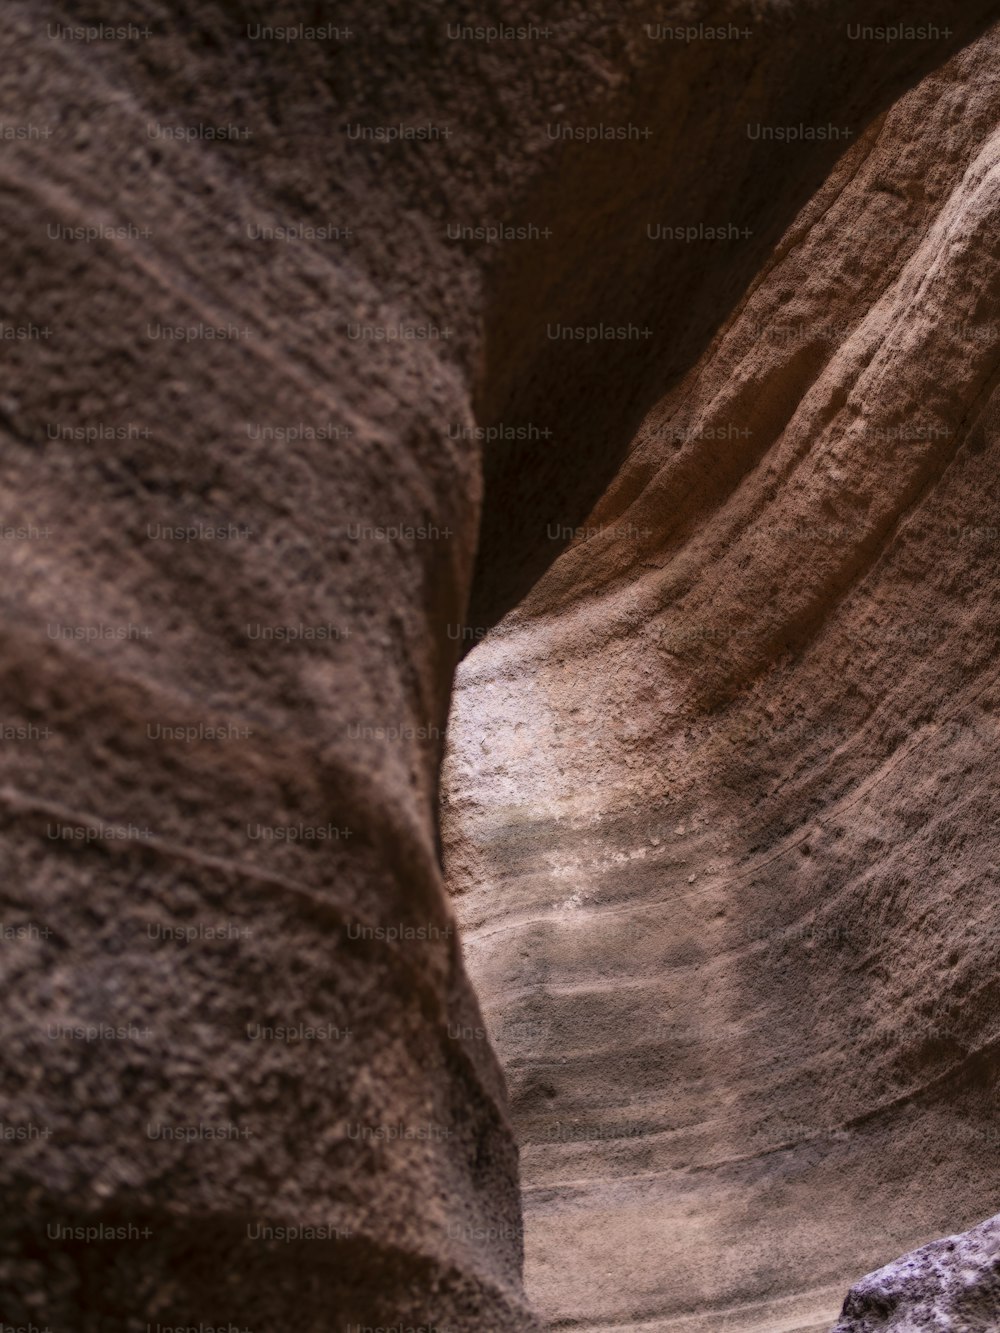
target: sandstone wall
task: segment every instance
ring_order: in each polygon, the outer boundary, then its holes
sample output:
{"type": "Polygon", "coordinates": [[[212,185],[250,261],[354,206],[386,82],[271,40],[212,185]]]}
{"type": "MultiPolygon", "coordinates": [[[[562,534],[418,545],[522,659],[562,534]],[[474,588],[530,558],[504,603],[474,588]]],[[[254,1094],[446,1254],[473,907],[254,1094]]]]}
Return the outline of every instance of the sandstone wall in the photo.
{"type": "Polygon", "coordinates": [[[528,1292],[558,1328],[826,1330],[858,1275],[935,1236],[970,1225],[996,1209],[998,972],[995,629],[998,591],[998,102],[995,33],[946,64],[872,123],[794,220],[701,360],[644,418],[612,483],[531,595],[464,661],[456,684],[445,785],[445,843],[470,968],[506,1071],[523,1158],[528,1292]]]}
{"type": "MultiPolygon", "coordinates": [[[[87,6],[12,0],[2,14],[4,326],[0,474],[8,526],[0,543],[5,743],[0,794],[5,1030],[0,1052],[2,1315],[7,1324],[108,1332],[182,1323],[309,1331],[403,1322],[471,1332],[536,1326],[522,1293],[517,1156],[502,1076],[463,966],[439,866],[438,775],[453,672],[467,623],[485,628],[530,587],[557,552],[546,523],[574,526],[616,477],[612,509],[634,477],[633,426],[677,376],[687,372],[844,147],[827,139],[790,145],[751,139],[746,124],[839,123],[855,136],[909,84],[979,32],[992,6],[969,2],[939,43],[849,43],[845,22],[893,17],[888,5],[731,3],[712,16],[754,28],[756,44],[711,47],[649,39],[643,25],[682,17],[677,5],[504,6],[506,23],[555,24],[556,39],[499,46],[450,38],[439,6],[341,4],[332,20],[349,35],[290,43],[251,35],[256,24],[331,22],[326,6],[102,0],[87,6]],[[717,269],[696,252],[634,246],[648,215],[666,218],[687,190],[686,222],[710,203],[755,233],[717,269]],[[482,450],[474,432],[499,410],[532,420],[552,395],[559,438],[544,455],[482,450]],[[547,320],[650,324],[650,336],[607,350],[547,338],[547,320]],[[450,240],[447,227],[504,221],[551,228],[546,244],[519,250],[450,240]],[[547,125],[648,127],[645,137],[593,142],[549,137],[547,125]],[[86,22],[142,28],[88,42],[73,30],[86,22]],[[424,529],[416,540],[363,535],[387,524],[424,529]]],[[[721,699],[768,659],[767,638],[701,683],[721,699]]],[[[947,392],[971,410],[985,352],[942,361],[959,379],[947,392]]],[[[942,284],[974,280],[950,230],[940,247],[942,284]]],[[[638,747],[633,802],[644,827],[657,783],[638,747]]],[[[733,845],[784,835],[762,806],[760,821],[735,820],[733,845]]],[[[731,766],[704,758],[710,788],[732,819],[731,766]]],[[[815,775],[815,807],[833,810],[848,769],[815,775]]],[[[783,921],[792,898],[751,898],[747,923],[783,921]]],[[[976,219],[990,187],[984,160],[958,213],[976,219]]],[[[612,1307],[588,1273],[579,1293],[587,1320],[612,1307]]],[[[616,809],[620,763],[614,756],[596,808],[616,809]]],[[[589,1251],[585,1228],[554,1266],[558,1276],[589,1251]]],[[[954,154],[942,165],[942,191],[966,149],[957,105],[954,154]]],[[[778,779],[740,741],[739,753],[758,784],[778,779]]],[[[759,1017],[786,1013],[784,995],[766,991],[759,1017]]],[[[614,858],[621,839],[611,819],[600,832],[614,858]]],[[[519,1122],[525,1089],[511,1065],[519,1122]]],[[[555,656],[531,687],[544,693],[555,656]]],[[[711,591],[707,568],[690,605],[711,591]]]]}

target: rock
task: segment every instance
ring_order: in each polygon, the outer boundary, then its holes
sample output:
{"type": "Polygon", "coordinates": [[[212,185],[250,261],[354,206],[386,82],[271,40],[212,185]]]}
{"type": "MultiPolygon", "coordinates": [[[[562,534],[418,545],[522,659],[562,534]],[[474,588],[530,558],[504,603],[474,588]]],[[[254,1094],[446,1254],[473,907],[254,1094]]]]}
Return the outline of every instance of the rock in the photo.
{"type": "MultiPolygon", "coordinates": [[[[897,994],[864,936],[890,912],[906,927],[929,918],[933,858],[970,837],[960,806],[926,785],[964,758],[940,735],[941,765],[886,781],[893,794],[837,845],[838,800],[888,766],[900,733],[961,677],[895,668],[840,637],[764,702],[799,706],[809,727],[885,705],[885,731],[851,731],[861,757],[822,772],[780,750],[722,762],[741,732],[706,722],[784,654],[805,653],[815,617],[848,594],[922,495],[963,481],[951,518],[967,525],[988,464],[989,341],[934,329],[943,309],[979,328],[992,279],[987,253],[993,150],[988,47],[970,48],[924,96],[932,128],[879,141],[880,119],[906,89],[982,32],[992,4],[928,2],[933,41],[853,41],[847,24],[890,21],[890,3],[732,3],[726,12],[754,41],[650,37],[675,6],[604,1],[562,13],[506,4],[507,19],[539,30],[529,41],[452,37],[439,5],[338,4],[335,30],[313,39],[264,32],[257,0],[96,0],[83,23],[44,18],[32,0],[10,0],[2,19],[5,400],[0,475],[13,520],[0,545],[0,668],[7,728],[0,795],[5,1031],[0,1050],[1,1313],[9,1325],[135,1333],[151,1325],[235,1325],[261,1333],[407,1324],[476,1333],[538,1328],[523,1289],[518,1157],[497,1037],[528,1146],[533,1219],[544,1171],[659,1169],[676,1144],[691,1164],[684,1203],[598,1233],[588,1201],[578,1227],[555,1188],[544,1305],[604,1319],[642,1259],[629,1308],[705,1307],[742,1283],[702,1272],[705,1256],[773,1208],[781,1236],[809,1210],[732,1187],[706,1215],[693,1184],[702,1168],[748,1174],[739,1107],[756,1109],[755,1078],[775,1083],[767,1142],[816,1141],[787,1122],[807,1112],[828,1037],[843,1062],[847,1028],[823,1007],[843,984],[867,1079],[905,1082],[906,1049],[866,1019],[921,1012],[941,982],[929,944],[917,995],[897,994]],[[514,873],[501,931],[519,935],[517,985],[540,999],[514,1026],[484,976],[488,1022],[469,983],[440,866],[439,778],[456,661],[533,587],[520,619],[497,632],[517,663],[492,696],[463,687],[457,717],[482,706],[491,746],[475,745],[496,792],[452,790],[450,809],[503,836],[466,841],[470,930],[506,866],[534,864],[531,892],[514,873]],[[859,922],[846,968],[800,940],[780,945],[765,983],[693,976],[718,943],[682,908],[665,939],[623,912],[604,958],[609,1007],[586,995],[571,1023],[546,1007],[606,910],[660,898],[675,858],[697,865],[698,893],[747,908],[726,918],[774,934],[819,901],[817,930],[838,927],[835,891],[852,884],[859,922]],[[708,520],[745,475],[757,506],[787,473],[781,521],[801,518],[794,462],[824,430],[829,444],[806,460],[809,493],[868,521],[866,541],[811,568],[759,533],[725,558],[716,544],[760,513],[708,520]],[[884,429],[933,377],[933,420],[954,423],[955,439],[865,472],[834,448],[852,416],[841,397],[856,383],[881,404],[884,429]],[[696,446],[677,473],[669,432],[636,444],[637,425],[658,402],[711,417],[715,400],[756,432],[720,454],[696,446]],[[658,596],[701,634],[785,587],[793,615],[771,611],[702,671],[683,636],[660,661],[658,596]],[[871,318],[828,365],[822,337],[757,351],[753,318],[871,318]],[[582,562],[575,532],[597,502],[608,517],[636,503],[655,538],[623,560],[600,533],[582,562]],[[616,993],[623,956],[670,976],[650,1033],[616,993]],[[706,1244],[656,1292],[664,1216],[674,1228],[689,1208],[706,1244]],[[716,220],[742,234],[707,264],[699,243],[651,241],[645,227],[716,220]],[[807,885],[765,859],[807,806],[813,851],[807,885]],[[919,844],[887,886],[863,878],[892,818],[919,844]],[[693,1037],[708,1032],[741,1072],[713,1087],[693,1037]],[[513,921],[544,883],[546,904],[581,895],[557,922],[513,921]],[[902,239],[874,258],[890,219],[927,228],[921,253],[902,239]],[[704,517],[703,543],[673,568],[647,573],[704,517]],[[642,860],[653,812],[658,837],[683,814],[684,842],[642,860]],[[506,719],[524,705],[519,753],[538,770],[512,774],[506,719]],[[696,779],[659,808],[664,763],[682,780],[687,745],[696,779]],[[784,1043],[776,1059],[741,1033],[758,1022],[784,1043]],[[608,1113],[604,1087],[641,1091],[651,1097],[608,1113]],[[747,893],[718,894],[718,872],[746,873],[747,893]],[[507,247],[478,235],[500,223],[526,232],[507,247]],[[594,650],[600,689],[580,684],[581,652],[594,650]],[[552,1164],[536,1174],[534,1133],[551,1137],[552,1164]],[[843,249],[846,234],[867,237],[860,273],[843,249]],[[611,1056],[590,1060],[603,1023],[611,1056]],[[663,1096],[663,1060],[682,1091],[663,1096]],[[834,696],[814,681],[838,669],[834,696]]],[[[989,589],[968,560],[972,537],[944,567],[920,547],[928,579],[964,585],[964,673],[984,671],[989,589]]],[[[822,1114],[836,1154],[846,1114],[872,1107],[855,1069],[822,1114]]],[[[952,990],[959,1042],[980,1042],[962,999],[975,971],[962,954],[952,990]]],[[[822,1277],[841,1284],[874,1234],[842,1241],[822,1277]]],[[[913,585],[905,564],[877,609],[892,622],[913,585]]],[[[981,924],[986,889],[962,880],[965,916],[981,924]]],[[[867,1160],[903,1169],[915,1137],[867,1160]]],[[[860,1177],[831,1160],[821,1186],[860,1177]]],[[[325,7],[300,5],[293,18],[322,23],[325,7]]],[[[954,1205],[979,1204],[989,1172],[954,1205]]],[[[802,1271],[792,1244],[780,1272],[802,1271]]]]}
{"type": "Polygon", "coordinates": [[[443,840],[470,971],[505,1067],[521,1150],[528,1295],[554,1325],[742,1333],[828,1328],[856,1276],[942,1230],[995,1212],[1000,1193],[996,1132],[1000,951],[993,869],[1000,858],[1000,809],[995,782],[998,457],[1000,102],[992,73],[1000,53],[994,30],[908,90],[847,151],[786,230],[711,345],[643,418],[607,488],[547,572],[459,668],[450,725],[443,840]],[[576,913],[553,911],[552,881],[591,896],[576,913]],[[488,719],[491,752],[477,749],[488,719]]]}
{"type": "Polygon", "coordinates": [[[866,1276],[852,1288],[845,1301],[842,1316],[831,1333],[953,1333],[989,1333],[996,1328],[1000,1309],[1000,1217],[991,1218],[965,1233],[935,1241],[866,1276]]]}

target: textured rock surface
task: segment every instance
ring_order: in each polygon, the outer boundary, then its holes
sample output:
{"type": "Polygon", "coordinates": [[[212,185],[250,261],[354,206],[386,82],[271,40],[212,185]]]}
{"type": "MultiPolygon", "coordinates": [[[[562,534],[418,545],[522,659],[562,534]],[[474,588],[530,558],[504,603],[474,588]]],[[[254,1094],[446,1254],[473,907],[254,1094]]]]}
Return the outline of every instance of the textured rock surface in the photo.
{"type": "Polygon", "coordinates": [[[995,1210],[1000,1194],[996,1076],[1000,1033],[996,630],[1000,536],[998,461],[1000,115],[995,34],[929,76],[867,130],[796,218],[699,364],[646,415],[611,486],[532,594],[461,665],[446,773],[445,843],[471,971],[507,1074],[522,1151],[529,1294],[556,1327],[770,1333],[828,1329],[857,1274],[995,1210]]]}
{"type": "Polygon", "coordinates": [[[924,1333],[991,1333],[997,1326],[1000,1309],[1000,1219],[993,1218],[963,1234],[939,1240],[865,1277],[849,1292],[841,1318],[832,1333],[924,1333]]]}
{"type": "MultiPolygon", "coordinates": [[[[704,348],[795,213],[825,178],[843,144],[752,141],[746,124],[841,124],[854,136],[908,84],[977,32],[993,6],[971,1],[940,43],[848,43],[845,23],[894,18],[889,4],[730,4],[711,21],[754,22],[756,47],[650,41],[642,24],[681,17],[675,6],[564,6],[557,40],[495,47],[449,40],[438,4],[337,6],[343,42],[251,40],[247,27],[278,18],[258,3],[10,4],[2,15],[3,161],[3,312],[7,361],[0,403],[5,534],[0,543],[5,750],[0,792],[5,1028],[0,1050],[1,1317],[9,1324],[112,1333],[157,1324],[234,1324],[263,1333],[406,1322],[466,1333],[534,1326],[521,1293],[517,1162],[502,1080],[459,956],[438,863],[437,778],[459,627],[472,591],[484,470],[473,422],[555,420],[555,439],[529,459],[500,445],[485,457],[486,525],[470,623],[484,625],[525,590],[564,542],[544,536],[549,519],[574,526],[617,474],[605,508],[628,504],[658,446],[617,471],[639,417],[704,348]],[[707,210],[754,233],[716,265],[692,248],[636,247],[649,219],[694,222],[707,210]],[[509,218],[555,231],[548,246],[506,252],[448,239],[447,223],[477,226],[509,218]],[[609,347],[546,339],[547,320],[651,324],[643,342],[609,347]],[[550,120],[572,126],[631,123],[651,137],[595,144],[550,139],[550,120]],[[151,26],[151,36],[89,43],[59,29],[82,21],[151,26]],[[429,540],[352,537],[355,525],[430,527],[429,540]],[[259,228],[350,228],[350,238],[260,239],[259,228]],[[359,133],[403,124],[429,136],[386,143],[359,133]],[[441,334],[392,342],[376,333],[403,326],[441,334]],[[303,1040],[250,1038],[259,1027],[303,1032],[303,1040]],[[315,1229],[290,1241],[265,1227],[315,1229]]],[[[671,973],[675,1010],[637,1064],[621,1007],[570,1002],[621,1054],[572,1086],[598,1117],[604,1083],[640,1093],[643,1059],[661,1105],[663,1032],[678,1087],[703,1056],[689,1044],[690,997],[727,1052],[740,973],[710,996],[671,973]]],[[[635,841],[618,793],[633,780],[634,826],[645,840],[659,777],[649,745],[613,743],[601,793],[587,764],[568,768],[611,864],[635,841]]],[[[980,252],[978,203],[990,180],[974,174],[948,231],[942,195],[972,158],[956,100],[936,190],[906,202],[948,232],[932,253],[943,285],[983,278],[951,251],[980,252]]],[[[723,698],[786,630],[771,623],[709,672],[655,669],[626,711],[637,722],[685,685],[723,698]]],[[[582,1203],[583,1229],[549,1237],[557,1281],[573,1279],[586,1320],[615,1307],[582,1203]]],[[[744,776],[703,749],[698,762],[719,803],[698,810],[734,839],[774,843],[795,803],[742,820],[725,785],[744,776]]],[[[824,361],[818,344],[745,387],[761,399],[759,449],[824,361]]],[[[740,747],[749,782],[790,781],[810,809],[832,810],[853,769],[796,770],[740,747]]],[[[595,658],[619,722],[647,592],[619,561],[634,640],[595,658]]],[[[558,741],[535,795],[516,779],[523,834],[546,849],[560,795],[558,741]]],[[[935,352],[943,397],[972,411],[986,349],[935,352]]],[[[813,1012],[800,1000],[804,1028],[766,1075],[788,1083],[783,1113],[808,1094],[813,1012]]],[[[622,628],[587,607],[606,574],[591,547],[578,597],[599,639],[622,628]]],[[[796,883],[755,899],[750,859],[750,923],[793,913],[796,883]]],[[[661,1265],[663,1211],[652,1205],[640,1305],[661,1265]]],[[[573,1142],[550,1157],[553,1180],[597,1160],[573,1142]]],[[[990,586],[966,610],[972,680],[990,586]]],[[[718,1295],[714,1276],[675,1274],[693,1308],[718,1295]]],[[[591,646],[586,636],[529,686],[540,694],[591,646]]],[[[658,1169],[656,1144],[633,1140],[622,1173],[658,1169]]],[[[762,1023],[789,1012],[778,977],[756,1001],[762,1023]]],[[[572,548],[549,585],[568,627],[572,548]]],[[[711,622],[712,572],[706,568],[687,593],[711,622]]],[[[872,1060],[890,1081],[899,1049],[876,1033],[872,1060]]],[[[323,5],[283,5],[284,22],[329,20],[323,5]]],[[[868,854],[856,830],[841,845],[844,876],[868,854]]],[[[704,745],[674,728],[685,702],[663,714],[664,741],[704,745]]],[[[897,498],[934,468],[917,449],[908,481],[889,488],[897,498]]],[[[545,25],[554,15],[509,5],[505,21],[545,25]]],[[[519,1115],[538,1097],[513,1063],[519,1115]]],[[[547,953],[528,959],[517,985],[535,986],[547,953]]],[[[660,945],[640,932],[626,948],[634,962],[660,945]]],[[[706,1222],[704,1257],[732,1253],[706,1222]]],[[[606,979],[618,987],[622,952],[611,940],[606,979]]],[[[717,492],[734,479],[708,452],[717,492]]],[[[734,1081],[725,1096],[752,1101],[752,1086],[734,1081]]],[[[851,731],[866,754],[886,737],[851,731]]],[[[692,864],[705,829],[690,818],[692,864]]],[[[903,721],[921,681],[909,674],[903,721]]],[[[507,906],[531,903],[517,883],[507,906]]]]}

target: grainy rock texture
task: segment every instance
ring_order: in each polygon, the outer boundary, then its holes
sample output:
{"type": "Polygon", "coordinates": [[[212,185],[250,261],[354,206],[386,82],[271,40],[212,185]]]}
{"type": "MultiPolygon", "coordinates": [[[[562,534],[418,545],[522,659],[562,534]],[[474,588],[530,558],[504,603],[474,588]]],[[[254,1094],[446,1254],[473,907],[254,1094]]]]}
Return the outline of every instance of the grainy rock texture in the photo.
{"type": "Polygon", "coordinates": [[[889,3],[614,4],[504,5],[503,21],[554,35],[498,44],[451,36],[439,4],[297,4],[9,0],[0,28],[2,301],[0,632],[5,764],[0,788],[5,1026],[0,1052],[0,1316],[7,1325],[105,1333],[187,1323],[278,1333],[408,1324],[472,1333],[536,1328],[522,1292],[517,1156],[502,1077],[463,967],[439,864],[438,771],[458,650],[528,590],[587,513],[656,515],[649,545],[576,544],[466,679],[459,721],[483,706],[477,682],[499,672],[464,798],[482,875],[468,901],[484,995],[552,1025],[508,1064],[531,1173],[531,1220],[552,1213],[533,1253],[553,1263],[541,1305],[587,1323],[758,1297],[794,1271],[842,1284],[864,1254],[980,1202],[993,1176],[955,1184],[957,1114],[971,1136],[988,1097],[991,938],[962,936],[945,895],[960,893],[968,931],[987,929],[989,788],[963,776],[985,763],[992,586],[984,537],[897,541],[929,494],[950,522],[976,526],[990,499],[990,340],[936,326],[989,320],[993,127],[988,52],[959,58],[896,133],[871,119],[983,29],[993,4],[931,0],[923,14],[948,32],[918,43],[852,40],[847,25],[893,20],[889,3]],[[865,528],[865,539],[828,550],[759,534],[766,514],[790,524],[812,495],[865,528]],[[852,320],[852,337],[773,342],[739,317],[695,370],[705,347],[753,283],[758,315],[852,320]],[[886,427],[921,402],[952,438],[870,448],[854,397],[872,387],[886,427]],[[749,444],[680,448],[640,418],[685,374],[658,412],[749,425],[749,444]],[[731,223],[749,236],[715,251],[647,239],[653,224],[731,223]],[[680,20],[745,25],[753,37],[711,43],[650,36],[646,25],[680,20]],[[479,443],[498,418],[553,430],[544,449],[479,443]],[[794,241],[766,257],[803,204],[806,228],[833,235],[817,266],[794,241]],[[768,716],[845,728],[818,749],[769,731],[768,716]],[[746,1191],[761,1134],[795,1177],[746,1191]],[[499,223],[539,229],[538,241],[500,248],[459,231],[499,223]],[[592,343],[548,326],[635,325],[640,335],[592,343]],[[338,35],[285,42],[256,28],[327,21],[338,35]],[[698,638],[668,652],[662,634],[717,632],[729,635],[707,665],[698,638]],[[916,615],[948,639],[884,645],[916,615]],[[640,1126],[595,1151],[576,1126],[640,1126]],[[848,901],[850,941],[780,933],[841,922],[848,901]],[[892,559],[899,568],[868,601],[847,594],[892,559]],[[856,1217],[863,1162],[878,1167],[863,1222],[856,1217]],[[87,40],[79,24],[139,27],[87,40]],[[537,761],[508,751],[541,736],[537,761]],[[809,1243],[834,1237],[825,1269],[809,1243]],[[698,883],[676,896],[678,862],[698,883]],[[916,786],[906,746],[923,745],[916,786]],[[823,1130],[802,1149],[800,1119],[823,1130]]]}
{"type": "MultiPolygon", "coordinates": [[[[646,414],[613,481],[533,592],[463,662],[457,682],[445,783],[445,845],[471,972],[506,1071],[522,1154],[529,1294],[555,1327],[765,1333],[827,1330],[858,1273],[996,1210],[999,1194],[997,1058],[1000,1035],[1000,801],[996,792],[1000,384],[1000,90],[994,32],[927,77],[861,134],[789,227],[698,364],[646,414]]],[[[974,1330],[945,1293],[941,1327],[974,1330]]]]}
{"type": "Polygon", "coordinates": [[[1000,1309],[1000,1219],[994,1217],[962,1235],[951,1236],[931,1244],[865,1277],[849,1292],[840,1320],[832,1333],[961,1333],[990,1333],[997,1328],[1000,1309]]]}

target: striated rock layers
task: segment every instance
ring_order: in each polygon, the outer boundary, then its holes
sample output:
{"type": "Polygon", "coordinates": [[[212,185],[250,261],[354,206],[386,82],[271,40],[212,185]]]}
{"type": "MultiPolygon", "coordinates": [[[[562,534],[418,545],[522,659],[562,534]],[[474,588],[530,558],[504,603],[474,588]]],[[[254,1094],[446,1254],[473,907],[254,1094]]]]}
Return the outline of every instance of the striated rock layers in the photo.
{"type": "Polygon", "coordinates": [[[503,22],[537,32],[521,41],[454,35],[436,3],[263,6],[254,0],[9,1],[2,14],[2,308],[0,634],[4,755],[0,808],[4,1035],[0,1047],[0,1316],[7,1325],[105,1333],[181,1325],[305,1333],[397,1325],[476,1333],[537,1327],[522,1291],[517,1151],[502,1077],[461,958],[439,862],[438,773],[458,652],[535,584],[601,495],[596,522],[649,528],[639,543],[608,534],[575,544],[465,674],[452,782],[453,842],[469,839],[471,956],[502,1043],[529,1174],[530,1280],[544,1311],[594,1324],[757,1300],[808,1285],[843,1286],[875,1256],[984,1208],[993,1167],[964,1176],[987,1117],[991,993],[988,874],[992,600],[990,362],[989,320],[992,133],[988,48],[976,48],[867,131],[905,89],[980,34],[993,4],[930,0],[921,40],[853,39],[848,25],[892,22],[889,3],[636,4],[504,5],[503,22]],[[718,248],[648,239],[651,224],[736,227],[740,240],[718,248]],[[741,29],[730,41],[665,37],[656,25],[704,20],[741,29]],[[673,423],[738,423],[745,440],[671,439],[673,423]],[[802,522],[842,522],[860,534],[830,543],[793,535],[802,522]],[[944,438],[875,438],[910,422],[915,402],[944,438]],[[772,336],[821,312],[851,333],[772,336]],[[482,445],[501,418],[525,439],[482,445]],[[486,235],[500,223],[528,231],[501,247],[486,235]],[[720,341],[707,343],[756,281],[720,341]],[[512,1052],[507,1023],[530,1024],[512,1052]]]}
{"type": "MultiPolygon", "coordinates": [[[[444,843],[470,970],[506,1072],[521,1150],[528,1294],[555,1328],[810,1333],[828,1330],[857,1275],[996,1210],[1000,1196],[997,1087],[1000,983],[997,613],[1000,605],[1000,269],[996,245],[1000,215],[1000,39],[995,31],[942,65],[867,128],[792,222],[698,363],[646,413],[612,482],[532,592],[463,662],[456,685],[445,779],[444,843]]],[[[838,1330],[988,1329],[1000,1325],[995,1223],[933,1245],[855,1287],[838,1330]]]]}

